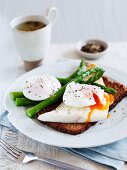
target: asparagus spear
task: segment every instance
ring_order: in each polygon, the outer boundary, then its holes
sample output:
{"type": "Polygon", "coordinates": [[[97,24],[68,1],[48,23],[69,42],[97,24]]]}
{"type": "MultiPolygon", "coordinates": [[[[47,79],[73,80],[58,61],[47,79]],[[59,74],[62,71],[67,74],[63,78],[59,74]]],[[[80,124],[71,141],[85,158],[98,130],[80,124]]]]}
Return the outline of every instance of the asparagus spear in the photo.
{"type": "MultiPolygon", "coordinates": [[[[26,112],[26,114],[29,115],[27,116],[31,118],[33,117],[40,111],[44,109],[50,105],[51,105],[59,100],[62,96],[66,88],[67,84],[65,85],[58,90],[54,95],[48,98],[37,105],[33,107],[28,109],[26,112]]],[[[80,83],[83,79],[84,77],[90,75],[90,74],[98,72],[104,70],[102,69],[97,67],[95,68],[94,68],[82,73],[82,74],[77,76],[69,82],[68,83],[68,84],[73,81],[78,82],[80,83]]],[[[92,83],[92,80],[91,81],[92,83]]]]}
{"type": "Polygon", "coordinates": [[[103,85],[101,85],[97,83],[92,83],[92,84],[97,86],[104,90],[106,92],[110,94],[114,94],[118,92],[114,89],[109,87],[107,87],[103,85]]]}
{"type": "Polygon", "coordinates": [[[93,68],[86,71],[81,74],[82,79],[80,83],[82,82],[86,82],[87,84],[91,84],[98,80],[100,78],[101,78],[105,71],[101,68],[97,67],[95,68],[93,68]],[[92,73],[96,73],[86,81],[83,80],[85,76],[86,77],[90,75],[90,74],[94,74],[92,73]]]}
{"type": "Polygon", "coordinates": [[[61,84],[62,85],[64,85],[68,83],[70,79],[71,78],[59,78],[61,77],[57,78],[61,84]]]}
{"type": "Polygon", "coordinates": [[[87,84],[91,84],[96,81],[100,78],[101,78],[105,71],[103,69],[97,68],[98,71],[97,71],[95,75],[89,78],[86,82],[87,84]]]}
{"type": "Polygon", "coordinates": [[[17,97],[18,98],[24,97],[23,92],[10,92],[11,99],[15,101],[17,97]]]}
{"type": "MultiPolygon", "coordinates": [[[[91,84],[99,87],[105,91],[106,92],[110,94],[115,94],[117,91],[115,89],[108,87],[105,86],[94,82],[95,83],[91,83],[91,84]]],[[[90,84],[85,81],[81,81],[82,84],[90,84]]]]}
{"type": "Polygon", "coordinates": [[[86,66],[85,61],[86,60],[82,59],[78,68],[73,74],[66,78],[57,78],[60,82],[63,86],[64,85],[68,83],[70,80],[71,82],[71,78],[72,79],[78,75],[79,75],[85,70],[83,70],[85,66],[86,66]]]}
{"type": "Polygon", "coordinates": [[[16,98],[15,103],[16,101],[16,106],[26,106],[35,105],[41,102],[37,101],[33,101],[28,99],[24,97],[25,98],[16,98]]]}

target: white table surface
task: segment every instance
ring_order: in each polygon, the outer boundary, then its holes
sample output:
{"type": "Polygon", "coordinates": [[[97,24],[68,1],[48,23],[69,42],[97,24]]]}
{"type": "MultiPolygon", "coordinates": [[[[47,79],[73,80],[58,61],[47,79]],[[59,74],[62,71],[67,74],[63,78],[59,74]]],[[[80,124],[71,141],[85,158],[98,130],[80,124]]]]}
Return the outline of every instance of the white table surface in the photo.
{"type": "MultiPolygon", "coordinates": [[[[42,144],[31,139],[27,137],[20,133],[16,133],[4,127],[0,127],[0,137],[11,144],[20,148],[31,151],[35,152],[38,156],[44,155],[47,157],[55,159],[81,167],[92,170],[101,170],[112,169],[102,165],[80,158],[79,158],[71,154],[67,153],[63,151],[59,148],[42,144]]],[[[16,77],[24,73],[23,63],[21,61],[17,56],[18,56],[14,49],[9,51],[10,58],[9,56],[8,61],[7,63],[7,57],[3,58],[3,63],[0,63],[0,71],[1,77],[0,90],[1,88],[3,93],[0,94],[1,103],[2,103],[2,99],[5,91],[10,84],[12,82],[13,82],[16,77]]],[[[118,69],[124,72],[127,72],[127,42],[121,42],[117,43],[109,43],[109,50],[106,55],[98,60],[93,61],[95,62],[95,63],[107,65],[118,69]]],[[[44,61],[44,64],[47,64],[47,62],[53,63],[56,60],[62,58],[71,58],[75,59],[80,58],[80,57],[76,51],[76,44],[53,44],[50,49],[48,54],[44,61]]],[[[24,165],[17,164],[13,162],[11,162],[1,151],[0,154],[0,169],[11,170],[15,169],[16,170],[28,170],[26,169],[34,170],[38,169],[39,170],[56,170],[59,169],[39,162],[34,162],[30,164],[24,165]]],[[[124,165],[123,170],[127,169],[127,165],[124,165]]],[[[5,109],[3,107],[1,104],[1,111],[5,109]]]]}
{"type": "MultiPolygon", "coordinates": [[[[9,29],[9,23],[11,19],[17,16],[21,15],[36,14],[34,13],[44,14],[45,9],[55,5],[58,8],[59,14],[56,24],[54,25],[53,32],[52,41],[56,43],[65,42],[75,42],[81,39],[99,38],[108,41],[127,41],[127,35],[126,31],[127,25],[127,11],[126,13],[127,1],[125,0],[26,0],[0,0],[0,25],[1,23],[0,32],[2,30],[9,29]],[[2,27],[6,24],[6,28],[2,27]]],[[[4,36],[1,33],[2,41],[8,36],[8,34],[4,36]]]]}

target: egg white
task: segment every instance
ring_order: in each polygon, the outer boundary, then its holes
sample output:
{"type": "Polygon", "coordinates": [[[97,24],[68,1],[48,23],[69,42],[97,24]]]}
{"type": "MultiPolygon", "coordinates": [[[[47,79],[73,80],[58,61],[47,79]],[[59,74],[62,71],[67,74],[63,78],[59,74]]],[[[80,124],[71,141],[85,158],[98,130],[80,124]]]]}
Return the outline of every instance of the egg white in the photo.
{"type": "MultiPolygon", "coordinates": [[[[55,110],[39,115],[38,120],[43,121],[55,122],[66,123],[83,123],[87,121],[89,112],[90,112],[90,107],[86,106],[88,107],[71,107],[66,105],[62,102],[55,110]]],[[[95,122],[101,120],[106,119],[108,114],[108,109],[101,111],[97,109],[95,109],[92,113],[90,120],[90,122],[95,122]]]]}
{"type": "Polygon", "coordinates": [[[34,76],[29,78],[24,82],[23,87],[23,93],[25,97],[31,100],[38,101],[40,101],[46,99],[55,93],[61,86],[60,82],[56,79],[56,77],[48,75],[41,75],[39,76],[34,76]]]}

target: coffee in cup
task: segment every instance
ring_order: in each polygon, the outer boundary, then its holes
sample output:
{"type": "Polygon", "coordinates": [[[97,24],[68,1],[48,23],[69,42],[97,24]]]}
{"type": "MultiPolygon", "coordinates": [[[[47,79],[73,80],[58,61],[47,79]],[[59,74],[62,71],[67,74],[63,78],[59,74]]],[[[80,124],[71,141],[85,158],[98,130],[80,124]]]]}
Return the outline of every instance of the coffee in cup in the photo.
{"type": "Polygon", "coordinates": [[[48,51],[50,46],[51,34],[51,30],[53,25],[56,20],[57,16],[57,9],[53,7],[49,9],[47,17],[40,15],[21,16],[16,18],[11,21],[11,26],[15,43],[16,46],[18,51],[21,58],[24,62],[25,68],[27,71],[39,66],[46,55],[48,51]]]}

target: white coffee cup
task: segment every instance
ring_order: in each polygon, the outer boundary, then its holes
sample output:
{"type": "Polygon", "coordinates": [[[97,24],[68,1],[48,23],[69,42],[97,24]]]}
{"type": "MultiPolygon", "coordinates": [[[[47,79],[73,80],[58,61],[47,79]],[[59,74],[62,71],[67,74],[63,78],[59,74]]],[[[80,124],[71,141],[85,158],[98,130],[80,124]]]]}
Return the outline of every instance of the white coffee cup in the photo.
{"type": "Polygon", "coordinates": [[[50,46],[51,34],[52,25],[55,23],[57,16],[57,9],[54,7],[53,7],[49,9],[48,12],[47,16],[37,15],[23,16],[17,17],[12,20],[10,24],[12,29],[14,39],[15,43],[16,46],[22,60],[24,61],[26,70],[29,70],[39,65],[42,60],[46,55],[50,46]],[[43,22],[46,26],[40,29],[32,31],[22,31],[17,29],[16,26],[27,21],[38,21],[43,22]]]}

